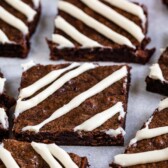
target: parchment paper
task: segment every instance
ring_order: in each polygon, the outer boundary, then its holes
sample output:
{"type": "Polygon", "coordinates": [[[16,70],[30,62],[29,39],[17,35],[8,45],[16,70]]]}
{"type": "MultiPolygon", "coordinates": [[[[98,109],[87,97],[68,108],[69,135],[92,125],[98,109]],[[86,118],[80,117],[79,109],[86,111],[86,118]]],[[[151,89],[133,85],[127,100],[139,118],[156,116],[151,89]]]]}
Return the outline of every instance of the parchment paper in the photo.
{"type": "MultiPolygon", "coordinates": [[[[162,4],[160,0],[139,0],[139,2],[142,2],[148,6],[149,14],[149,35],[152,39],[151,47],[156,46],[157,50],[155,54],[148,64],[144,66],[142,65],[131,64],[132,68],[132,78],[130,94],[129,99],[127,121],[126,131],[127,133],[125,137],[126,138],[125,145],[127,145],[129,141],[135,134],[135,133],[142,125],[151,115],[158,104],[160,99],[164,97],[162,96],[148,92],[145,89],[146,85],[144,81],[148,73],[149,67],[151,64],[156,62],[160,54],[160,48],[165,48],[168,43],[168,9],[162,4]]],[[[32,48],[28,58],[26,59],[22,59],[0,58],[0,67],[2,71],[7,79],[7,87],[9,94],[17,97],[21,74],[22,70],[20,65],[33,59],[37,63],[47,64],[50,63],[61,63],[59,62],[53,62],[49,60],[49,50],[45,40],[46,37],[50,38],[53,31],[54,25],[54,20],[56,13],[56,6],[57,0],[42,0],[43,14],[41,18],[40,23],[35,34],[32,39],[32,48]]],[[[124,147],[62,147],[68,151],[76,153],[82,156],[86,156],[88,157],[91,168],[108,168],[109,163],[111,163],[114,155],[124,152],[124,147]]],[[[102,64],[111,64],[113,63],[99,63],[102,64]]]]}

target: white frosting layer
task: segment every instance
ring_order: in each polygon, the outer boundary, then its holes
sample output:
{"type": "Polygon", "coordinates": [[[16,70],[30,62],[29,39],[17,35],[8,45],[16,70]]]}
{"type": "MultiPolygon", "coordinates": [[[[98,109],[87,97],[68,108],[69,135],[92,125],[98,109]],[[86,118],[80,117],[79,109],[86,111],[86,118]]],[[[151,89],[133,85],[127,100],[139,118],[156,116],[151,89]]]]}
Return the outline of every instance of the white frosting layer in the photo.
{"type": "Polygon", "coordinates": [[[165,109],[168,108],[168,98],[167,98],[163,100],[159,103],[158,111],[159,110],[160,111],[165,109]]]}
{"type": "Polygon", "coordinates": [[[107,2],[112,5],[125,11],[134,15],[138,17],[142,20],[143,27],[145,27],[146,21],[146,16],[141,6],[137,5],[136,4],[126,0],[105,0],[103,1],[107,2]]]}
{"type": "Polygon", "coordinates": [[[89,0],[91,1],[85,0],[79,0],[95,11],[101,15],[105,17],[128,32],[140,42],[144,39],[145,35],[143,33],[141,28],[132,21],[127,18],[114,10],[110,7],[106,5],[98,0],[89,0]]]}
{"type": "Polygon", "coordinates": [[[126,133],[122,127],[117,128],[115,131],[114,129],[110,129],[104,132],[106,133],[106,134],[111,136],[112,137],[116,137],[121,134],[123,137],[126,133]]]}
{"type": "Polygon", "coordinates": [[[116,43],[123,45],[127,45],[127,46],[135,48],[129,39],[125,37],[118,33],[117,33],[108,27],[98,21],[92,17],[88,15],[80,9],[72,4],[65,1],[59,1],[58,4],[58,8],[63,11],[74,17],[79,20],[86,24],[88,26],[100,33],[102,35],[116,43]]]}
{"type": "Polygon", "coordinates": [[[58,48],[66,48],[64,47],[68,48],[71,48],[76,46],[69,40],[63,36],[58,34],[53,34],[52,37],[52,42],[57,43],[55,44],[59,44],[58,48]]]}
{"type": "Polygon", "coordinates": [[[25,36],[29,31],[27,25],[25,25],[25,23],[21,20],[16,17],[10,13],[2,7],[0,5],[0,17],[3,21],[7,23],[11,26],[17,29],[23,33],[25,36]]]}
{"type": "MultiPolygon", "coordinates": [[[[127,75],[127,70],[126,66],[125,66],[120,69],[116,71],[98,83],[86,91],[85,91],[72,99],[69,103],[58,109],[48,118],[39,124],[34,126],[27,126],[22,129],[24,131],[33,131],[37,133],[43,126],[52,121],[66,114],[72,110],[73,109],[77,107],[87,99],[101,92],[105,89],[112,85],[113,84],[120,80],[127,75]]],[[[22,106],[25,107],[25,105],[22,106]]]]}
{"type": "Polygon", "coordinates": [[[167,148],[160,150],[156,150],[152,151],[144,152],[132,154],[121,154],[114,157],[114,163],[119,165],[123,167],[132,166],[141,164],[154,163],[168,160],[168,148],[167,148]]]}
{"type": "Polygon", "coordinates": [[[72,160],[68,154],[62,149],[56,145],[54,144],[48,144],[50,145],[45,144],[32,142],[31,144],[35,151],[47,162],[50,167],[51,168],[62,168],[61,163],[64,167],[69,168],[78,168],[78,167],[72,160]],[[57,158],[60,162],[60,163],[56,160],[57,158]]]}
{"type": "Polygon", "coordinates": [[[4,129],[8,129],[9,125],[8,121],[8,117],[6,113],[4,108],[0,108],[0,125],[1,123],[4,129]]]}
{"type": "Polygon", "coordinates": [[[10,41],[4,32],[0,29],[0,43],[4,44],[7,43],[12,43],[10,41]]]}
{"type": "Polygon", "coordinates": [[[23,67],[23,72],[26,71],[36,65],[32,59],[31,61],[30,61],[27,63],[21,64],[22,69],[23,67]]]}
{"type": "MultiPolygon", "coordinates": [[[[15,111],[15,117],[16,117],[21,113],[31,108],[36,106],[47,98],[60,88],[67,82],[72,79],[78,76],[86,71],[87,71],[96,67],[97,66],[91,63],[86,63],[75,69],[67,73],[61,77],[44,90],[32,98],[28,100],[24,101],[21,100],[21,97],[17,102],[17,103],[15,111]]],[[[43,80],[47,78],[43,78],[39,82],[34,84],[33,87],[29,86],[33,89],[32,90],[27,89],[23,90],[28,94],[32,93],[41,87],[46,85],[49,82],[43,80]],[[42,80],[42,83],[41,81],[42,80]]],[[[51,80],[50,78],[49,81],[53,81],[55,79],[55,76],[61,74],[62,72],[60,69],[59,74],[57,71],[56,74],[57,75],[52,76],[51,72],[47,77],[48,79],[51,75],[51,80]]],[[[71,65],[71,67],[73,66],[75,65],[71,65]]],[[[67,70],[66,68],[65,70],[67,70]]],[[[21,94],[23,94],[22,92],[21,94]]],[[[58,76],[56,77],[57,78],[58,76]]]]}
{"type": "Polygon", "coordinates": [[[141,130],[139,130],[136,134],[135,138],[132,139],[130,143],[130,145],[131,145],[139,141],[146,139],[148,139],[163,135],[168,133],[168,126],[164,126],[166,127],[160,127],[151,129],[147,129],[145,128],[141,130]]]}
{"type": "Polygon", "coordinates": [[[40,0],[32,0],[34,5],[36,9],[39,8],[40,4],[40,0]]]}
{"type": "Polygon", "coordinates": [[[74,27],[60,16],[58,16],[55,20],[55,24],[56,28],[60,29],[61,30],[71,37],[71,38],[75,40],[85,48],[90,47],[102,47],[100,46],[102,45],[97,42],[89,38],[83,34],[81,33],[74,27]]]}
{"type": "Polygon", "coordinates": [[[164,78],[162,72],[162,71],[158,63],[154,64],[150,67],[150,70],[149,77],[156,80],[161,80],[162,82],[166,80],[164,78]]]}
{"type": "Polygon", "coordinates": [[[28,18],[28,22],[31,22],[34,18],[37,12],[34,10],[28,5],[22,1],[20,0],[5,0],[5,2],[6,2],[12,6],[14,8],[23,14],[28,18]]]}
{"type": "Polygon", "coordinates": [[[0,76],[0,94],[3,93],[5,85],[6,79],[5,78],[1,78],[0,76]]]}
{"type": "Polygon", "coordinates": [[[1,144],[0,147],[0,159],[4,164],[6,167],[7,168],[19,168],[19,166],[16,162],[12,156],[10,152],[3,147],[3,144],[1,144]]]}
{"type": "Polygon", "coordinates": [[[102,112],[95,115],[81,124],[74,128],[74,131],[85,131],[87,132],[92,131],[97,128],[104,124],[104,123],[118,113],[120,113],[119,119],[120,118],[124,118],[125,114],[123,107],[122,102],[119,102],[110,108],[102,112]]]}

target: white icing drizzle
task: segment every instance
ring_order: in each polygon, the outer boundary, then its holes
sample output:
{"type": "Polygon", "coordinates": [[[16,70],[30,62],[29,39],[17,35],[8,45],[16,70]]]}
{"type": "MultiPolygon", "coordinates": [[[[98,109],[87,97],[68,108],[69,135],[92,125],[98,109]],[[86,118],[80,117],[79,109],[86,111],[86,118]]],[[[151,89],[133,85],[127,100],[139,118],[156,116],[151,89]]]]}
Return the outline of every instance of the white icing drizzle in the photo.
{"type": "Polygon", "coordinates": [[[151,151],[138,153],[130,154],[121,154],[114,157],[114,163],[119,165],[123,167],[125,167],[137,165],[141,164],[154,163],[168,160],[168,148],[166,148],[164,149],[151,151]]]}
{"type": "Polygon", "coordinates": [[[100,33],[100,34],[113,41],[114,42],[115,42],[122,45],[126,45],[130,47],[135,48],[135,47],[128,38],[125,37],[118,33],[117,33],[108,27],[98,21],[92,17],[83,12],[82,10],[70,3],[63,1],[59,1],[58,4],[58,8],[63,11],[69,14],[79,20],[86,24],[88,26],[100,33]]]}
{"type": "Polygon", "coordinates": [[[60,16],[58,16],[55,20],[55,24],[56,28],[57,28],[63,31],[68,35],[75,40],[80,44],[81,44],[83,48],[92,47],[102,47],[100,46],[102,45],[97,42],[89,38],[83,34],[81,33],[74,27],[60,16]]]}
{"type": "Polygon", "coordinates": [[[149,77],[153,79],[163,81],[161,82],[166,81],[163,76],[162,70],[161,69],[158,63],[154,64],[150,67],[150,70],[149,77]]]}
{"type": "Polygon", "coordinates": [[[4,32],[0,29],[0,43],[4,44],[7,43],[12,43],[10,41],[4,32]]]}
{"type": "Polygon", "coordinates": [[[40,4],[40,0],[32,0],[33,3],[36,9],[39,8],[40,4]]]}
{"type": "Polygon", "coordinates": [[[22,129],[22,131],[33,131],[37,133],[43,126],[52,121],[66,114],[72,110],[73,109],[77,107],[87,99],[101,92],[108,87],[120,80],[127,75],[127,70],[126,66],[125,66],[120,69],[116,71],[98,83],[86,91],[85,91],[72,99],[69,103],[58,109],[48,118],[46,119],[42,122],[37,125],[33,126],[27,126],[22,129]]]}
{"type": "MultiPolygon", "coordinates": [[[[67,73],[61,77],[48,87],[44,90],[32,98],[28,100],[24,101],[21,100],[21,97],[17,102],[15,113],[15,117],[16,117],[21,113],[27,110],[36,106],[43,101],[48,97],[51,95],[60,88],[67,82],[72,79],[85,72],[96,67],[97,66],[91,63],[86,63],[75,69],[67,73]]],[[[44,83],[40,81],[40,82],[34,84],[32,88],[32,91],[28,89],[29,90],[25,89],[29,92],[32,93],[38,89],[39,89],[38,85],[42,86],[47,85],[45,84],[49,82],[47,81],[44,82],[44,83]]],[[[49,79],[49,81],[54,80],[55,76],[54,74],[53,78],[49,79]]],[[[49,78],[51,76],[50,74],[49,78]]],[[[41,79],[44,80],[44,79],[45,78],[41,79]]],[[[60,75],[60,70],[59,73],[60,75]]],[[[29,94],[28,92],[27,94],[29,94]]],[[[26,94],[26,91],[25,92],[26,94]]]]}
{"type": "Polygon", "coordinates": [[[20,0],[3,0],[12,6],[14,8],[23,14],[28,18],[28,22],[31,22],[34,18],[37,13],[35,10],[34,10],[28,5],[24,2],[20,0]]]}
{"type": "Polygon", "coordinates": [[[107,2],[112,5],[123,10],[136,16],[140,18],[142,22],[143,26],[144,27],[145,27],[146,21],[146,16],[141,6],[137,5],[136,4],[126,0],[105,0],[103,1],[107,2]]]}
{"type": "Polygon", "coordinates": [[[145,128],[149,129],[149,125],[151,122],[153,118],[153,115],[152,118],[151,116],[147,122],[146,121],[145,128]]]}
{"type": "Polygon", "coordinates": [[[106,134],[111,136],[112,137],[116,137],[121,134],[123,137],[126,133],[122,127],[117,128],[115,131],[114,129],[110,129],[104,132],[106,133],[106,134]]]}
{"type": "Polygon", "coordinates": [[[25,23],[21,20],[16,17],[7,11],[7,10],[0,6],[0,19],[1,19],[5,22],[12,26],[13,27],[17,29],[23,33],[25,36],[29,31],[27,25],[25,25],[25,23]]]}
{"type": "Polygon", "coordinates": [[[55,159],[58,159],[65,168],[78,168],[78,167],[72,160],[68,154],[62,149],[56,145],[54,144],[48,144],[50,145],[45,144],[32,142],[31,145],[36,152],[47,162],[50,167],[51,168],[62,168],[62,167],[58,161],[55,159]]]}
{"type": "Polygon", "coordinates": [[[52,42],[57,43],[55,44],[59,44],[58,48],[66,48],[64,47],[68,48],[71,48],[76,46],[69,40],[63,36],[58,34],[53,34],[52,37],[52,42]]]}
{"type": "Polygon", "coordinates": [[[158,109],[160,111],[165,109],[168,108],[168,98],[167,98],[163,100],[161,101],[160,101],[158,109]]]}
{"type": "Polygon", "coordinates": [[[120,113],[119,119],[124,118],[125,114],[123,107],[122,101],[115,104],[115,105],[108,109],[102,112],[95,115],[81,124],[75,127],[74,130],[75,131],[85,131],[87,132],[92,131],[97,128],[104,124],[104,123],[118,113],[120,113]]]}
{"type": "Polygon", "coordinates": [[[0,94],[3,93],[5,85],[6,79],[5,78],[1,78],[0,76],[0,94]]]}
{"type": "Polygon", "coordinates": [[[9,127],[8,118],[7,114],[6,113],[4,108],[0,108],[0,122],[5,130],[6,129],[9,127]]]}
{"type": "Polygon", "coordinates": [[[3,147],[3,144],[1,144],[0,147],[0,159],[4,164],[6,167],[7,168],[19,168],[19,166],[14,159],[10,152],[3,147]]]}
{"type": "Polygon", "coordinates": [[[110,7],[106,5],[98,0],[90,0],[92,1],[84,0],[79,0],[82,2],[93,10],[105,17],[128,32],[140,42],[144,39],[145,35],[143,33],[141,28],[132,21],[117,12],[110,7]]]}
{"type": "Polygon", "coordinates": [[[30,61],[27,63],[21,64],[21,66],[23,69],[23,71],[26,71],[36,65],[32,59],[31,61],[30,61]]]}

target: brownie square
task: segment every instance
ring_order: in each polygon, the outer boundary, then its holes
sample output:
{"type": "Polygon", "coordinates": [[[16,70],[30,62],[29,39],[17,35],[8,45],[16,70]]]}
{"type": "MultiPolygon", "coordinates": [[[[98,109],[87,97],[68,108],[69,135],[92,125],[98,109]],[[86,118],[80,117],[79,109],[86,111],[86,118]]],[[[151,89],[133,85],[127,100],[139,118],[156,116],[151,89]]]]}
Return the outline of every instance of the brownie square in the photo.
{"type": "MultiPolygon", "coordinates": [[[[31,143],[22,142],[10,139],[2,141],[4,147],[1,147],[1,150],[7,150],[7,152],[10,152],[13,162],[12,166],[15,166],[13,165],[14,163],[17,165],[21,168],[26,168],[30,167],[39,168],[48,168],[50,167],[46,160],[48,158],[46,157],[43,159],[42,155],[41,157],[41,152],[38,152],[35,147],[36,145],[40,145],[48,147],[48,145],[52,145],[50,144],[42,144],[34,143],[34,142],[30,144],[31,143]]],[[[88,166],[88,162],[86,157],[81,157],[75,154],[71,153],[63,153],[66,151],[62,151],[62,153],[59,153],[59,157],[57,154],[57,157],[52,157],[53,153],[50,151],[52,159],[50,160],[54,159],[54,163],[56,161],[61,167],[66,164],[65,163],[65,162],[70,163],[72,167],[72,164],[77,167],[82,168],[87,168],[88,166]],[[69,156],[71,157],[67,160],[66,161],[64,157],[69,157],[69,156]],[[62,157],[61,160],[57,159],[61,157],[62,157]],[[63,160],[64,158],[64,162],[63,160]]],[[[0,167],[4,167],[5,166],[5,162],[1,159],[0,163],[0,167]]],[[[63,150],[60,147],[56,146],[55,152],[60,152],[60,150],[63,150]]],[[[43,152],[44,156],[48,151],[44,150],[43,152]]],[[[11,162],[10,158],[9,156],[6,160],[11,162]]],[[[56,145],[52,144],[53,145],[55,146],[56,145]]],[[[54,166],[57,167],[57,165],[54,166]]]]}
{"type": "Polygon", "coordinates": [[[139,130],[136,134],[135,138],[131,140],[129,145],[126,149],[124,154],[115,156],[114,159],[113,163],[110,167],[117,168],[127,167],[136,168],[167,168],[168,166],[168,160],[167,156],[168,146],[168,119],[167,121],[168,113],[168,98],[166,98],[159,103],[159,107],[155,110],[153,115],[150,118],[144,125],[141,130],[139,130]]]}
{"type": "Polygon", "coordinates": [[[30,39],[34,32],[35,32],[40,16],[41,10],[40,1],[30,0],[16,1],[8,1],[2,0],[0,6],[1,17],[0,20],[0,56],[5,57],[16,57],[23,58],[27,57],[28,54],[30,49],[30,39]]]}
{"type": "Polygon", "coordinates": [[[10,123],[9,125],[10,121],[9,119],[10,117],[10,113],[9,111],[12,106],[14,106],[15,102],[15,100],[6,94],[5,87],[5,81],[6,79],[4,78],[2,73],[0,71],[0,89],[1,87],[0,92],[0,140],[1,140],[5,137],[6,139],[9,135],[9,129],[10,123]]]}
{"type": "Polygon", "coordinates": [[[29,141],[37,141],[54,142],[60,145],[91,145],[95,146],[104,145],[123,145],[124,141],[124,134],[128,97],[130,78],[130,67],[126,66],[101,66],[90,63],[81,64],[73,63],[74,64],[46,65],[37,65],[32,67],[23,73],[21,83],[19,99],[18,99],[15,111],[15,118],[13,131],[16,138],[20,140],[29,141]],[[44,120],[60,113],[62,114],[37,131],[29,130],[25,130],[27,126],[34,126],[44,121],[44,120]],[[54,75],[47,76],[52,73],[57,73],[66,69],[66,71],[55,79],[54,75]],[[34,87],[39,81],[41,86],[35,92],[34,87]],[[83,124],[86,120],[87,122],[87,128],[83,128],[83,124]],[[51,90],[52,94],[45,97],[51,90]],[[33,105],[32,107],[28,107],[32,101],[33,105]],[[33,101],[38,101],[34,105],[33,101]],[[41,85],[42,80],[45,82],[41,85]],[[33,90],[34,90],[30,95],[29,93],[33,90]],[[24,106],[27,108],[23,110],[24,106]],[[102,89],[106,84],[107,86],[102,89]],[[40,95],[41,93],[45,96],[40,95]],[[108,81],[104,81],[108,79],[108,81]],[[66,81],[62,81],[66,79],[66,81]],[[33,88],[29,87],[33,86],[33,88]]]}
{"type": "Polygon", "coordinates": [[[167,47],[159,59],[158,63],[154,64],[150,67],[150,71],[148,77],[146,78],[147,88],[148,91],[161,94],[166,95],[168,96],[168,49],[167,47]]]}
{"type": "Polygon", "coordinates": [[[55,28],[54,33],[52,36],[52,40],[48,40],[48,44],[51,52],[50,53],[51,59],[54,60],[64,59],[70,61],[103,61],[126,62],[130,62],[144,64],[148,61],[154,52],[154,49],[147,49],[146,46],[150,42],[150,38],[146,36],[148,27],[147,10],[145,6],[126,1],[120,2],[106,1],[108,2],[102,0],[99,2],[71,0],[63,0],[65,1],[58,0],[58,12],[57,16],[55,20],[55,28]],[[138,31],[141,39],[135,35],[132,35],[138,31]],[[125,25],[125,21],[131,22],[129,26],[125,25]],[[131,13],[132,8],[136,8],[132,10],[139,12],[131,13]],[[123,38],[123,41],[118,41],[119,38],[123,38]],[[136,30],[130,31],[134,26],[136,30]],[[113,38],[113,33],[118,36],[113,38]],[[141,12],[141,16],[137,17],[141,12]],[[123,42],[126,40],[128,42],[123,42]],[[121,18],[121,22],[119,21],[121,18]]]}

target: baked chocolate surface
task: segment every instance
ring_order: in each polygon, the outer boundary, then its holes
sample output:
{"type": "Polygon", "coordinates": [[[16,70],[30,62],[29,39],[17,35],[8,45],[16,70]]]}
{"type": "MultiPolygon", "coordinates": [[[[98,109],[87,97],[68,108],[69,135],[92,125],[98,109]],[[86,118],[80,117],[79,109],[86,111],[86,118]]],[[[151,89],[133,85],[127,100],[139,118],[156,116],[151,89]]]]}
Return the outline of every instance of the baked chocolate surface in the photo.
{"type": "Polygon", "coordinates": [[[168,81],[167,83],[168,79],[168,46],[165,51],[163,53],[159,59],[158,63],[163,74],[163,78],[164,76],[165,81],[164,81],[153,79],[148,76],[146,79],[147,87],[146,86],[147,91],[148,91],[152,92],[157,93],[168,96],[168,81]]]}
{"type": "Polygon", "coordinates": [[[8,3],[3,0],[2,0],[0,6],[1,6],[13,15],[21,20],[27,25],[29,29],[29,33],[25,36],[22,32],[15,28],[11,26],[2,20],[0,18],[0,29],[6,34],[10,41],[14,41],[16,43],[6,43],[4,44],[0,43],[0,56],[7,57],[18,57],[23,58],[27,57],[28,54],[30,49],[30,39],[34,32],[35,32],[38,22],[40,18],[41,10],[41,6],[37,9],[35,9],[34,5],[32,1],[33,0],[21,0],[37,11],[37,13],[34,18],[33,21],[29,22],[27,21],[27,17],[8,4],[8,3]]]}
{"type": "MultiPolygon", "coordinates": [[[[154,52],[154,49],[146,49],[146,45],[151,41],[148,37],[145,37],[142,43],[140,43],[131,35],[123,29],[118,26],[101,15],[95,12],[81,2],[77,0],[65,0],[76,6],[81,9],[86,13],[116,32],[128,38],[136,47],[136,49],[131,48],[125,45],[120,45],[113,42],[86,25],[82,22],[76,19],[71,16],[60,10],[58,12],[58,16],[61,16],[78,30],[88,37],[96,41],[106,47],[92,48],[81,48],[81,46],[69,36],[59,29],[55,28],[54,33],[60,34],[68,39],[76,46],[72,48],[59,48],[59,45],[49,40],[48,39],[48,44],[51,52],[50,54],[52,60],[64,59],[70,61],[103,61],[126,62],[131,62],[145,64],[150,58],[154,52]]],[[[103,2],[124,16],[131,20],[142,28],[142,30],[146,35],[147,31],[147,27],[148,23],[146,22],[145,28],[142,27],[142,21],[136,16],[126,12],[118,8],[112,6],[103,1],[103,2]]],[[[147,18],[147,12],[146,7],[142,5],[142,7],[147,18]]]]}
{"type": "MultiPolygon", "coordinates": [[[[20,167],[21,168],[31,168],[29,167],[38,168],[49,168],[49,166],[43,159],[32,147],[30,143],[22,142],[14,140],[8,139],[10,140],[4,140],[3,142],[5,150],[6,149],[10,152],[14,159],[20,167]]],[[[81,157],[75,154],[71,153],[69,154],[72,160],[76,163],[79,168],[87,168],[88,166],[88,162],[86,157],[81,157]]],[[[1,160],[0,163],[0,168],[5,168],[5,166],[1,160]]]]}
{"type": "MultiPolygon", "coordinates": [[[[53,94],[44,101],[35,107],[28,110],[19,115],[15,122],[13,130],[14,134],[17,139],[21,140],[32,141],[36,141],[55,142],[60,145],[92,145],[96,146],[101,145],[123,145],[124,141],[124,138],[121,134],[116,137],[111,137],[102,130],[116,129],[119,127],[125,128],[125,117],[119,121],[118,118],[119,114],[117,114],[106,122],[101,126],[94,130],[89,132],[84,132],[78,133],[73,130],[74,128],[96,114],[101,112],[111,107],[120,101],[123,103],[123,107],[125,112],[127,111],[127,107],[128,95],[130,79],[130,67],[127,67],[128,75],[115,83],[98,94],[86,100],[82,104],[65,115],[49,123],[42,127],[38,133],[27,131],[22,131],[22,128],[28,125],[35,125],[41,122],[45,119],[49,117],[53,112],[61,107],[66,104],[70,102],[74,97],[87,90],[114,72],[123,66],[99,66],[94,69],[89,70],[74,78],[65,84],[53,94]]],[[[59,65],[50,65],[46,66],[40,65],[35,66],[23,73],[22,77],[21,86],[20,90],[32,84],[50,72],[54,70],[63,68],[68,66],[68,64],[61,64],[59,65]]],[[[41,92],[44,88],[40,90],[41,92]]],[[[33,96],[37,94],[36,92],[33,96]]]]}
{"type": "MultiPolygon", "coordinates": [[[[137,143],[127,147],[125,151],[125,154],[130,154],[144,152],[158,150],[164,149],[168,147],[168,134],[163,134],[165,135],[158,136],[153,138],[147,139],[142,140],[137,142],[137,143]]],[[[158,112],[158,109],[156,109],[153,115],[153,117],[149,125],[149,129],[161,127],[168,126],[168,119],[167,121],[168,113],[168,108],[166,108],[158,112]]],[[[151,163],[138,165],[132,166],[128,166],[131,168],[167,168],[168,166],[168,161],[163,161],[159,162],[151,163]]],[[[118,165],[117,165],[113,163],[111,166],[113,168],[122,168],[122,166],[118,165]]],[[[145,126],[145,123],[144,125],[142,128],[146,127],[145,126]]]]}

